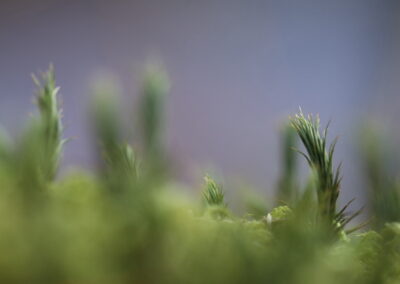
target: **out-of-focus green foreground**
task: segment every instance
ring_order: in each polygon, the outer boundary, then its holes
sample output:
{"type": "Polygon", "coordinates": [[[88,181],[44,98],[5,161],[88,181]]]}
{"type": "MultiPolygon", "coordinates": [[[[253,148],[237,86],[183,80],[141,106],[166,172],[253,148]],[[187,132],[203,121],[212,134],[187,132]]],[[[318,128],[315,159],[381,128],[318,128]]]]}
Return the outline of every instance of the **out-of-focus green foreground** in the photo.
{"type": "Polygon", "coordinates": [[[319,131],[319,119],[299,113],[292,118],[282,134],[283,163],[275,208],[268,210],[259,202],[248,200],[248,212],[242,216],[234,215],[224,198],[224,189],[211,176],[205,175],[201,200],[193,200],[170,178],[168,159],[163,147],[163,104],[169,87],[163,71],[153,68],[146,74],[138,111],[137,149],[125,143],[125,135],[118,118],[118,107],[109,85],[96,88],[93,106],[89,112],[93,122],[100,162],[96,173],[81,172],[57,178],[57,170],[65,143],[57,88],[52,69],[35,81],[38,89],[36,100],[39,110],[37,117],[33,117],[22,134],[12,141],[3,135],[0,140],[0,283],[270,283],[400,283],[400,222],[400,199],[398,182],[385,166],[376,133],[369,128],[365,132],[360,153],[363,157],[370,201],[371,218],[369,224],[354,223],[355,218],[360,212],[348,213],[348,205],[338,209],[336,202],[341,189],[341,171],[333,164],[334,144],[328,145],[326,131],[319,131]],[[300,186],[296,174],[296,153],[293,148],[304,146],[305,151],[301,153],[310,167],[310,176],[306,184],[300,186]],[[298,136],[303,146],[296,146],[298,136]]]}

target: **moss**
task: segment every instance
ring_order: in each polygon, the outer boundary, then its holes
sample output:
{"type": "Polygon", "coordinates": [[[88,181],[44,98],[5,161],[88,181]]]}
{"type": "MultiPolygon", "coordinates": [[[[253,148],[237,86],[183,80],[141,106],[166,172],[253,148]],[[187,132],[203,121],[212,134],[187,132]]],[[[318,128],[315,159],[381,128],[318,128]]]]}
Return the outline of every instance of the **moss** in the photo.
{"type": "MultiPolygon", "coordinates": [[[[149,120],[142,125],[145,145],[127,145],[114,105],[102,102],[94,115],[96,140],[100,142],[98,153],[101,164],[95,172],[80,170],[56,178],[64,144],[61,121],[61,113],[56,99],[57,91],[52,75],[47,75],[44,85],[39,85],[41,117],[30,124],[21,138],[5,143],[0,139],[0,266],[0,283],[209,283],[375,283],[398,283],[400,279],[400,223],[379,221],[385,225],[382,230],[350,233],[345,231],[345,226],[352,218],[346,210],[350,203],[341,210],[336,211],[336,204],[312,199],[312,186],[306,189],[304,195],[292,192],[296,188],[291,181],[295,176],[293,165],[286,165],[289,171],[290,183],[280,182],[287,187],[282,194],[290,198],[290,206],[278,206],[265,216],[265,202],[256,203],[257,214],[241,214],[249,218],[240,218],[224,199],[228,191],[210,177],[206,175],[202,203],[190,197],[190,190],[168,175],[170,162],[165,152],[162,134],[162,116],[158,111],[162,108],[167,85],[162,85],[157,76],[147,77],[143,95],[144,109],[138,121],[149,120]],[[334,214],[327,226],[325,213],[334,214]],[[326,206],[323,211],[318,210],[320,205],[326,206]]],[[[315,155],[312,143],[318,143],[317,156],[325,158],[325,136],[320,137],[316,123],[301,116],[297,122],[303,138],[309,138],[310,131],[314,136],[308,150],[315,155]]],[[[340,180],[333,180],[332,156],[318,173],[331,188],[330,202],[336,202],[340,180]]],[[[314,172],[318,157],[309,157],[314,172]]],[[[393,199],[391,210],[396,213],[396,199],[393,199]]],[[[315,190],[323,191],[320,180],[315,190]]]]}

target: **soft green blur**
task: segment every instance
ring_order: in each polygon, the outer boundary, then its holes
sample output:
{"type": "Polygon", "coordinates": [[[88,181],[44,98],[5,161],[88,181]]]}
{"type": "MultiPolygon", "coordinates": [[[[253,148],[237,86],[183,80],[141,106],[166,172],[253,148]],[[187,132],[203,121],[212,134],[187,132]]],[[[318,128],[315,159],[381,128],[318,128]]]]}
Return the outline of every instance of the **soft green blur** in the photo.
{"type": "MultiPolygon", "coordinates": [[[[46,72],[41,81],[36,80],[38,87],[39,116],[32,118],[24,132],[13,142],[4,135],[0,136],[0,266],[0,283],[257,283],[398,283],[400,279],[400,228],[398,202],[390,206],[397,213],[389,218],[381,212],[386,194],[373,209],[379,224],[374,231],[366,228],[350,233],[346,226],[353,218],[354,214],[349,214],[346,206],[336,211],[336,200],[341,189],[339,174],[332,164],[334,146],[326,148],[327,135],[321,134],[317,124],[301,114],[291,121],[295,131],[284,130],[284,160],[278,196],[285,205],[266,211],[237,216],[229,207],[225,199],[224,188],[209,176],[205,176],[203,200],[194,200],[185,195],[187,191],[168,175],[168,161],[163,142],[164,104],[169,86],[161,69],[153,68],[146,75],[137,119],[140,123],[141,147],[135,148],[126,142],[118,115],[119,108],[114,88],[105,86],[95,88],[90,114],[97,139],[96,148],[103,162],[96,173],[80,172],[59,178],[56,175],[64,143],[58,94],[53,71],[46,72]],[[304,154],[310,165],[310,176],[306,185],[297,184],[293,152],[296,134],[300,136],[308,154],[304,154]],[[330,196],[329,203],[323,196],[330,196]]],[[[374,155],[365,160],[366,169],[373,171],[383,170],[377,163],[378,156],[374,155]]],[[[379,196],[380,178],[371,176],[371,182],[374,189],[373,198],[379,196]]],[[[260,199],[252,208],[262,208],[260,199]]]]}

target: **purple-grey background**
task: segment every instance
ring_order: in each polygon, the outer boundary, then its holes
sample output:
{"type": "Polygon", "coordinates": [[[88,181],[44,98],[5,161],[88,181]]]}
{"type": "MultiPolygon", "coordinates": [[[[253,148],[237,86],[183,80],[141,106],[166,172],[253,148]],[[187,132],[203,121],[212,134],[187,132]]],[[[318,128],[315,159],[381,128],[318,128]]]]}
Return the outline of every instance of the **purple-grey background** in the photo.
{"type": "MultiPolygon", "coordinates": [[[[94,160],[88,132],[87,108],[90,78],[100,69],[107,69],[121,78],[124,94],[125,110],[134,109],[134,98],[138,92],[142,68],[149,57],[161,58],[168,71],[172,84],[168,105],[168,148],[183,176],[196,176],[199,171],[214,168],[218,169],[226,179],[241,180],[258,187],[262,191],[272,192],[279,174],[279,126],[301,106],[305,112],[320,113],[324,122],[332,118],[331,132],[342,136],[338,145],[338,159],[343,161],[345,174],[342,201],[358,196],[362,185],[355,153],[355,128],[364,116],[373,114],[388,122],[395,119],[399,110],[399,24],[400,2],[393,0],[337,0],[333,1],[291,0],[112,0],[85,0],[81,1],[61,0],[0,0],[0,122],[13,134],[24,124],[33,108],[31,102],[34,88],[30,78],[31,72],[45,69],[50,61],[55,64],[58,82],[62,89],[67,137],[76,137],[66,146],[63,168],[65,172],[71,165],[90,167],[94,160]]],[[[357,206],[364,201],[359,197],[357,206]]]]}

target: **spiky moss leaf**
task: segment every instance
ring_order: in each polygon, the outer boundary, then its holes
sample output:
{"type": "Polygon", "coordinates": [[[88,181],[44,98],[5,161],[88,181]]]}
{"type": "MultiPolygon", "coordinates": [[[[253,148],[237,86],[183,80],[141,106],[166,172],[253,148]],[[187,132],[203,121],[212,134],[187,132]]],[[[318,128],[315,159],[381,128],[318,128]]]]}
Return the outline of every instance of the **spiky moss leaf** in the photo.
{"type": "Polygon", "coordinates": [[[299,152],[305,157],[311,168],[312,168],[317,172],[318,180],[318,188],[317,192],[321,213],[324,218],[328,218],[329,222],[333,223],[335,218],[336,210],[336,204],[339,194],[341,179],[340,170],[340,166],[336,169],[333,168],[333,156],[336,143],[336,139],[328,148],[327,143],[327,135],[328,127],[320,134],[320,120],[318,116],[314,118],[311,114],[305,117],[301,110],[300,113],[291,118],[291,125],[296,131],[306,150],[307,154],[299,152]]]}
{"type": "MultiPolygon", "coordinates": [[[[321,133],[320,128],[320,121],[319,116],[314,117],[309,114],[306,118],[300,109],[300,113],[291,118],[291,125],[296,131],[306,150],[306,153],[299,151],[306,159],[311,169],[316,172],[317,180],[317,193],[319,208],[320,223],[330,231],[333,237],[338,235],[350,221],[356,217],[361,213],[361,209],[352,214],[347,214],[346,210],[351,201],[345,206],[337,212],[337,201],[339,196],[341,185],[341,165],[334,169],[333,161],[333,157],[336,145],[337,137],[329,147],[327,141],[328,125],[321,133]]],[[[355,230],[359,229],[361,226],[356,226],[355,230]]]]}
{"type": "Polygon", "coordinates": [[[39,109],[40,117],[40,128],[42,139],[41,146],[44,157],[43,157],[42,174],[47,181],[53,180],[57,172],[62,153],[63,147],[65,141],[62,137],[63,133],[63,126],[61,121],[62,117],[62,112],[59,100],[59,87],[56,86],[54,69],[51,64],[48,71],[42,74],[41,81],[34,76],[32,77],[37,87],[37,94],[36,101],[39,109]]]}
{"type": "Polygon", "coordinates": [[[205,184],[205,188],[203,191],[203,196],[204,200],[208,206],[217,206],[226,207],[226,205],[224,201],[224,193],[222,190],[222,186],[217,184],[210,176],[206,175],[204,178],[205,184]]]}

